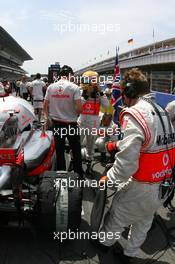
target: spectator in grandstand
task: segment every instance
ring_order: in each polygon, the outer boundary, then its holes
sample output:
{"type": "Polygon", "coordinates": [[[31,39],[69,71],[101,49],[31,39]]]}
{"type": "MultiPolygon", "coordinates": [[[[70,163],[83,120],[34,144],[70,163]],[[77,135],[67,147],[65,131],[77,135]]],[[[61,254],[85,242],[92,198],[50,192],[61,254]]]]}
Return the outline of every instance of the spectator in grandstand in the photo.
{"type": "Polygon", "coordinates": [[[42,112],[43,108],[44,92],[44,90],[46,86],[45,82],[41,80],[41,74],[37,72],[35,80],[31,83],[30,93],[31,93],[33,100],[33,104],[35,112],[35,114],[38,114],[38,119],[40,123],[41,120],[42,112]]]}

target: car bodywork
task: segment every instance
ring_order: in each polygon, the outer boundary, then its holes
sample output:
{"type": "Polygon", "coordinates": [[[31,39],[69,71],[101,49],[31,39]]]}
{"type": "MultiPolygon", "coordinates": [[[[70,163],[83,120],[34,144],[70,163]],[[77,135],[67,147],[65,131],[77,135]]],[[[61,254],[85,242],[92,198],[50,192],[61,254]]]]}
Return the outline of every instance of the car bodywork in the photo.
{"type": "Polygon", "coordinates": [[[18,214],[20,210],[24,212],[30,209],[33,212],[36,201],[36,194],[39,177],[46,171],[53,170],[55,166],[55,150],[54,139],[52,131],[45,131],[42,125],[37,123],[32,105],[28,102],[20,98],[12,96],[3,96],[0,99],[0,211],[3,212],[16,211],[18,214]]]}

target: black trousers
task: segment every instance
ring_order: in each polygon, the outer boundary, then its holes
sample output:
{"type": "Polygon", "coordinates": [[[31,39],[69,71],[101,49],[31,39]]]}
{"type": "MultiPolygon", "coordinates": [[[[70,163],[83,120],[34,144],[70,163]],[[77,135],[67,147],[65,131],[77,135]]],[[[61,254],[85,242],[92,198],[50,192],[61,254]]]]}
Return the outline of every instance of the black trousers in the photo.
{"type": "Polygon", "coordinates": [[[23,96],[23,99],[27,100],[28,96],[28,93],[23,93],[22,98],[23,96]]]}
{"type": "Polygon", "coordinates": [[[79,131],[77,124],[78,123],[68,123],[60,122],[52,120],[53,122],[53,130],[55,142],[57,161],[57,170],[66,170],[65,151],[65,139],[67,138],[69,142],[70,147],[72,151],[73,159],[73,166],[74,172],[77,172],[82,179],[83,175],[82,163],[81,152],[81,147],[79,131]],[[71,132],[71,133],[68,132],[72,131],[71,132]],[[72,132],[74,131],[75,133],[72,132]]]}

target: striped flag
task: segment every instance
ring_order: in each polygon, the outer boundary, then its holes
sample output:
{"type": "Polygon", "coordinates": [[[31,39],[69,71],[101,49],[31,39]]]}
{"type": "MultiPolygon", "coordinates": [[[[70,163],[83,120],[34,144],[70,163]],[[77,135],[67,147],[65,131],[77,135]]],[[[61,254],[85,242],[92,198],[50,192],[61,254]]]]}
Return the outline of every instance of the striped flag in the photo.
{"type": "Polygon", "coordinates": [[[118,122],[120,110],[120,108],[122,105],[122,98],[120,85],[121,77],[119,65],[118,52],[118,48],[116,51],[115,72],[114,70],[114,79],[112,87],[112,90],[111,103],[115,110],[114,118],[114,122],[118,122]]]}

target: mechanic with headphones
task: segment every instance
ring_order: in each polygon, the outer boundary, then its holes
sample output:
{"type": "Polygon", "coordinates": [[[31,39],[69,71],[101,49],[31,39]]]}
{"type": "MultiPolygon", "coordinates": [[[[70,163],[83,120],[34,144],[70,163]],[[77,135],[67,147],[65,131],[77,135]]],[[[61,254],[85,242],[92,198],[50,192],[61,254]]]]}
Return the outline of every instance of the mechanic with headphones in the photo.
{"type": "Polygon", "coordinates": [[[173,157],[173,151],[175,151],[174,133],[174,129],[165,111],[159,106],[155,102],[154,94],[150,93],[150,89],[146,78],[140,70],[133,68],[125,73],[124,79],[121,84],[124,104],[127,106],[120,114],[120,121],[124,136],[122,140],[107,145],[107,149],[112,150],[116,150],[115,161],[112,168],[107,172],[106,181],[111,181],[115,184],[119,180],[119,186],[115,185],[116,191],[110,208],[105,217],[103,225],[100,231],[107,234],[112,232],[114,236],[111,238],[106,235],[104,240],[99,241],[98,245],[101,249],[106,250],[110,249],[116,242],[115,233],[118,232],[122,233],[124,227],[130,227],[127,243],[124,245],[120,239],[119,241],[124,250],[122,251],[118,250],[117,255],[120,259],[122,263],[136,263],[132,261],[138,256],[140,247],[143,243],[152,224],[153,218],[155,213],[164,202],[167,196],[164,186],[165,181],[169,181],[172,176],[172,169],[175,163],[175,154],[173,157]]]}

